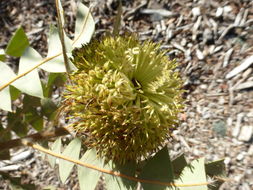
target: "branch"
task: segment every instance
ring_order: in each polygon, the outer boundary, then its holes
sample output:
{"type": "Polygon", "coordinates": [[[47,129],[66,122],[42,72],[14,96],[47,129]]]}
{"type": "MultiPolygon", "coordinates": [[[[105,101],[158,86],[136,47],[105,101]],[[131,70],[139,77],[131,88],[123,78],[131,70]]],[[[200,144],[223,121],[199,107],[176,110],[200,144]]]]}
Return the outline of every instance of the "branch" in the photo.
{"type": "MultiPolygon", "coordinates": [[[[13,79],[4,84],[5,85],[0,86],[0,91],[1,91],[5,88],[7,87],[20,78],[26,75],[35,69],[47,62],[63,54],[62,52],[59,53],[50,57],[48,57],[43,60],[39,63],[27,71],[18,75],[13,79]]],[[[90,13],[90,8],[89,11],[86,17],[85,18],[84,25],[83,23],[82,30],[76,39],[72,42],[72,46],[76,43],[77,39],[78,41],[80,37],[84,31],[86,23],[87,23],[88,17],[90,13]]]]}
{"type": "Polygon", "coordinates": [[[29,146],[37,150],[45,153],[58,158],[71,162],[78,165],[104,173],[115,176],[124,178],[132,181],[144,183],[154,184],[166,186],[186,187],[201,186],[212,184],[212,182],[207,182],[192,184],[180,184],[165,182],[158,181],[154,180],[140,179],[136,177],[129,176],[122,173],[97,167],[93,165],[82,162],[80,160],[76,160],[62,155],[63,154],[58,154],[50,150],[46,149],[39,145],[34,144],[31,142],[26,141],[22,141],[23,145],[29,146]]]}
{"type": "Polygon", "coordinates": [[[27,71],[18,75],[14,78],[8,82],[1,86],[0,87],[0,91],[2,90],[17,80],[22,77],[26,75],[43,64],[51,60],[56,57],[61,55],[63,53],[58,53],[60,54],[57,54],[53,56],[46,58],[42,61],[27,71]]]}
{"type": "Polygon", "coordinates": [[[14,148],[20,146],[24,146],[23,141],[30,142],[35,142],[45,140],[52,138],[69,134],[69,133],[66,128],[60,127],[62,128],[57,128],[53,131],[45,131],[40,133],[36,133],[22,138],[10,140],[5,142],[0,143],[0,152],[5,150],[8,149],[14,148]]]}
{"type": "Polygon", "coordinates": [[[68,73],[72,72],[71,71],[68,61],[68,58],[66,53],[66,49],[64,37],[64,31],[62,22],[61,17],[59,6],[59,4],[58,0],[55,0],[56,8],[57,12],[58,22],[59,35],[62,47],[62,50],[64,61],[65,66],[67,74],[68,73]]]}

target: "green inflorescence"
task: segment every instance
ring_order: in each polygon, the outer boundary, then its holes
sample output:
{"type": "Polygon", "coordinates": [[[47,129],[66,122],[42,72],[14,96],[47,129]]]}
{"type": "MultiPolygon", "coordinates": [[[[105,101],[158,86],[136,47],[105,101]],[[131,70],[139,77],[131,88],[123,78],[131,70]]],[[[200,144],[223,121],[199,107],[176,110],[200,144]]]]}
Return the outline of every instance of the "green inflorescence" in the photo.
{"type": "Polygon", "coordinates": [[[120,36],[116,37],[105,37],[100,40],[94,40],[89,44],[77,49],[73,53],[73,63],[79,69],[70,76],[73,83],[66,85],[67,91],[65,94],[65,106],[69,112],[69,117],[75,119],[71,127],[79,134],[85,134],[89,137],[86,143],[89,148],[95,148],[101,157],[121,163],[128,161],[134,161],[138,162],[141,158],[145,158],[151,153],[157,150],[159,146],[164,144],[172,130],[176,128],[178,120],[178,114],[181,110],[182,106],[181,90],[182,82],[178,74],[175,70],[177,63],[168,59],[166,52],[159,49],[159,45],[148,41],[140,43],[135,36],[120,36]]]}

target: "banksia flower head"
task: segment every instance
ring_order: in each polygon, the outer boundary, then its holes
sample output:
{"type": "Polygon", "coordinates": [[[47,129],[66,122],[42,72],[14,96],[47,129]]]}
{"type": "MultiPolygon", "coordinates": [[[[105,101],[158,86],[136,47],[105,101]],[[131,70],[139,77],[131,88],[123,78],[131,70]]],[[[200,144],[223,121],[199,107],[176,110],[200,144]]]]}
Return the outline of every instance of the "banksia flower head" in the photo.
{"type": "Polygon", "coordinates": [[[95,148],[100,156],[119,163],[124,163],[127,161],[134,161],[138,162],[141,158],[145,158],[151,153],[157,150],[160,145],[163,145],[171,132],[177,125],[178,118],[177,116],[182,107],[181,90],[182,81],[175,69],[177,65],[175,61],[170,61],[166,55],[166,52],[159,50],[159,45],[148,41],[140,43],[135,36],[120,37],[105,37],[100,40],[95,40],[79,49],[76,49],[73,53],[73,61],[78,70],[71,75],[72,83],[66,86],[67,90],[65,97],[65,106],[69,112],[69,117],[76,119],[71,128],[79,134],[86,134],[89,140],[85,141],[89,148],[95,148]]]}

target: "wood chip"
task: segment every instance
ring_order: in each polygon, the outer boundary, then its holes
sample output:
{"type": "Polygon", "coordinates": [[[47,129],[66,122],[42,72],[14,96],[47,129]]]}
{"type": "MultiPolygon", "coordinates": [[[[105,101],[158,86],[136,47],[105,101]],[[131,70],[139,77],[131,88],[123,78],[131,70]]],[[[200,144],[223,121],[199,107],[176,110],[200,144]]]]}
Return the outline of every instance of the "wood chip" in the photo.
{"type": "Polygon", "coordinates": [[[238,140],[247,142],[250,141],[251,138],[253,134],[253,126],[243,126],[241,129],[240,134],[238,138],[238,140]]]}
{"type": "Polygon", "coordinates": [[[0,168],[0,171],[13,171],[17,170],[22,166],[20,165],[11,165],[7,166],[0,168]]]}
{"type": "Polygon", "coordinates": [[[249,9],[246,9],[243,14],[242,21],[241,19],[240,25],[242,26],[246,24],[244,23],[246,23],[249,12],[249,9]]]}
{"type": "Polygon", "coordinates": [[[248,68],[247,70],[242,73],[242,74],[236,76],[240,76],[240,80],[239,78],[237,79],[235,78],[237,77],[233,78],[236,82],[234,86],[233,85],[233,90],[234,90],[240,85],[245,82],[245,81],[249,76],[252,72],[252,68],[248,68]]]}
{"type": "Polygon", "coordinates": [[[186,51],[184,47],[179,44],[175,42],[173,43],[171,43],[175,48],[182,51],[183,52],[185,52],[186,51]]]}
{"type": "Polygon", "coordinates": [[[34,151],[28,150],[23,152],[22,152],[12,157],[10,161],[13,163],[26,159],[31,156],[32,156],[33,152],[34,151]]]}
{"type": "Polygon", "coordinates": [[[231,56],[234,50],[235,49],[231,48],[225,53],[223,64],[223,68],[227,66],[229,62],[231,56]]]}
{"type": "Polygon", "coordinates": [[[233,137],[237,137],[239,135],[241,126],[242,120],[244,116],[244,115],[245,114],[241,113],[237,115],[237,119],[236,124],[232,131],[232,135],[233,137]]]}
{"type": "Polygon", "coordinates": [[[218,39],[219,44],[225,36],[226,36],[228,32],[234,28],[235,28],[235,25],[233,24],[225,28],[218,39]]]}
{"type": "Polygon", "coordinates": [[[241,22],[243,16],[244,10],[244,8],[241,8],[235,19],[234,24],[234,26],[239,26],[241,22]]]}
{"type": "Polygon", "coordinates": [[[148,14],[150,15],[155,14],[159,15],[163,17],[173,17],[178,16],[178,13],[174,13],[170,11],[163,9],[144,9],[140,11],[142,14],[148,14]]]}
{"type": "Polygon", "coordinates": [[[253,88],[253,81],[249,81],[242,83],[234,87],[234,90],[238,90],[236,91],[250,88],[253,88]]]}
{"type": "Polygon", "coordinates": [[[242,63],[243,64],[241,64],[235,68],[230,72],[226,75],[226,79],[229,79],[233,77],[246,69],[253,64],[253,55],[251,55],[251,56],[245,59],[242,63]]]}
{"type": "Polygon", "coordinates": [[[191,149],[187,142],[186,141],[183,137],[179,135],[179,139],[181,143],[185,146],[188,151],[191,151],[191,149]]]}
{"type": "Polygon", "coordinates": [[[223,8],[222,7],[218,7],[216,11],[216,12],[215,16],[217,17],[221,17],[223,13],[223,8]]]}
{"type": "Polygon", "coordinates": [[[137,12],[142,8],[147,5],[147,1],[142,2],[139,6],[138,6],[128,11],[124,16],[124,18],[128,18],[133,15],[137,12]]]}
{"type": "Polygon", "coordinates": [[[194,17],[200,16],[201,14],[201,12],[200,7],[195,7],[192,9],[192,13],[194,17]]]}
{"type": "Polygon", "coordinates": [[[192,40],[195,41],[197,37],[197,32],[202,20],[202,18],[200,15],[197,20],[193,26],[192,33],[192,40]]]}
{"type": "Polygon", "coordinates": [[[197,56],[199,60],[203,60],[205,57],[203,53],[201,53],[203,52],[198,49],[196,49],[196,56],[197,56]]]}
{"type": "Polygon", "coordinates": [[[212,52],[215,53],[216,53],[223,49],[223,45],[215,47],[214,51],[212,52]]]}

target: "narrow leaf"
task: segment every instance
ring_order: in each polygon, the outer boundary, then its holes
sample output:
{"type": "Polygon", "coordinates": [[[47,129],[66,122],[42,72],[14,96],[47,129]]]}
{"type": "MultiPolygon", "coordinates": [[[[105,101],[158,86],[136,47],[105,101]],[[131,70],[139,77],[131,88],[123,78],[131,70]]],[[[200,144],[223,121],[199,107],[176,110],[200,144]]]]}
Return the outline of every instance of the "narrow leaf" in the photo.
{"type": "MultiPolygon", "coordinates": [[[[81,141],[77,138],[76,138],[70,142],[63,152],[63,155],[69,157],[73,159],[79,159],[79,155],[81,146],[81,141]]],[[[75,164],[61,159],[59,162],[59,172],[61,181],[64,183],[68,177],[74,165],[75,164]]]]}
{"type": "MultiPolygon", "coordinates": [[[[78,166],[78,176],[80,188],[82,190],[94,190],[99,179],[101,175],[101,173],[95,170],[90,169],[82,166],[78,166]]],[[[103,160],[99,159],[96,154],[96,151],[92,149],[87,151],[86,151],[84,155],[82,156],[81,161],[95,166],[99,168],[102,168],[103,166],[103,160]]]]}
{"type": "Polygon", "coordinates": [[[10,88],[11,99],[12,101],[17,99],[17,97],[18,99],[21,94],[21,91],[16,88],[13,86],[9,86],[10,88]]]}
{"type": "Polygon", "coordinates": [[[219,176],[224,177],[226,176],[225,168],[225,164],[223,158],[222,160],[218,160],[213,162],[210,162],[205,165],[207,175],[211,176],[211,177],[215,176],[219,176]]]}
{"type": "Polygon", "coordinates": [[[35,130],[40,131],[43,129],[43,117],[38,113],[36,108],[31,108],[26,114],[25,112],[25,116],[24,118],[27,125],[31,125],[35,130]]]}
{"type": "Polygon", "coordinates": [[[0,49],[0,61],[5,61],[5,57],[6,59],[5,53],[3,49],[0,49]]]}
{"type": "MultiPolygon", "coordinates": [[[[48,52],[47,57],[50,57],[59,53],[63,53],[62,52],[61,42],[60,41],[58,28],[52,25],[50,27],[50,31],[48,39],[48,52]]],[[[68,38],[66,34],[65,33],[65,38],[67,49],[66,51],[69,52],[73,51],[72,50],[71,46],[72,40],[68,38]]]]}
{"type": "Polygon", "coordinates": [[[6,64],[0,61],[0,72],[1,70],[0,80],[1,86],[3,82],[4,83],[8,82],[14,78],[15,78],[16,75],[14,73],[10,67],[6,64]]]}
{"type": "Polygon", "coordinates": [[[11,98],[9,88],[9,86],[0,91],[0,108],[6,111],[12,112],[10,111],[12,111],[11,102],[11,98]]]}
{"type": "Polygon", "coordinates": [[[13,126],[12,129],[19,137],[23,137],[27,135],[28,131],[27,126],[25,124],[20,121],[16,122],[13,126]]]}
{"type": "MultiPolygon", "coordinates": [[[[50,31],[48,39],[49,39],[48,44],[48,51],[47,58],[52,57],[58,54],[60,54],[59,55],[52,59],[48,61],[39,67],[40,68],[48,72],[57,73],[66,72],[66,69],[64,64],[64,60],[62,52],[62,47],[61,42],[59,36],[58,30],[56,27],[52,26],[50,27],[50,31]]],[[[66,49],[67,55],[69,58],[71,56],[72,46],[72,41],[68,38],[66,34],[64,36],[66,49]]],[[[75,69],[75,67],[69,61],[71,69],[75,69]]]]}
{"type": "Polygon", "coordinates": [[[43,98],[45,99],[41,99],[41,104],[42,110],[41,110],[43,115],[47,117],[49,120],[53,119],[53,118],[55,114],[56,109],[57,111],[57,106],[53,101],[52,99],[48,98],[43,98]]]}
{"type": "Polygon", "coordinates": [[[184,154],[181,155],[177,157],[177,158],[172,161],[172,165],[174,173],[175,176],[179,176],[184,168],[186,168],[184,167],[188,165],[187,164],[186,160],[184,156],[184,154]]]}
{"type": "MultiPolygon", "coordinates": [[[[40,68],[48,72],[53,73],[61,73],[66,72],[66,69],[64,63],[64,58],[62,54],[58,56],[49,61],[48,61],[44,64],[39,67],[40,68]]],[[[76,70],[76,67],[69,61],[70,66],[71,70],[76,70]]],[[[72,55],[69,53],[67,53],[67,56],[69,57],[72,55]]]]}
{"type": "Polygon", "coordinates": [[[73,47],[81,47],[83,43],[84,44],[87,44],[90,40],[94,32],[95,28],[95,23],[89,10],[89,8],[88,8],[81,3],[78,3],[77,7],[78,7],[76,19],[75,28],[75,35],[73,47]]]}
{"type": "Polygon", "coordinates": [[[6,54],[17,57],[20,57],[28,46],[29,46],[29,42],[27,37],[22,27],[21,27],[17,29],[15,33],[12,37],[8,44],[5,53],[6,51],[6,54]]]}
{"type": "MultiPolygon", "coordinates": [[[[142,179],[149,180],[154,180],[164,182],[169,182],[167,183],[173,182],[173,177],[174,179],[173,172],[173,171],[169,155],[167,147],[165,147],[157,153],[156,154],[155,156],[148,160],[147,164],[144,167],[140,175],[141,180],[142,179]]],[[[146,183],[141,183],[142,186],[144,190],[151,190],[155,189],[158,190],[162,190],[166,189],[166,186],[159,185],[146,183]]]]}
{"type": "MultiPolygon", "coordinates": [[[[43,92],[41,83],[37,69],[34,69],[34,70],[30,72],[26,75],[17,80],[13,83],[13,87],[14,86],[21,91],[32,96],[38,97],[41,98],[43,97],[43,92]]],[[[42,60],[42,58],[38,52],[32,48],[28,47],[30,48],[27,48],[22,56],[21,56],[19,64],[19,74],[23,73],[29,70],[42,60]]]]}
{"type": "Polygon", "coordinates": [[[23,137],[27,135],[28,130],[26,125],[23,122],[22,114],[23,114],[22,112],[23,110],[19,108],[18,107],[15,113],[13,113],[9,112],[7,116],[8,125],[8,129],[9,128],[16,133],[19,137],[23,137]]]}
{"type": "MultiPolygon", "coordinates": [[[[205,167],[207,175],[212,178],[215,177],[219,177],[223,178],[226,177],[225,164],[223,159],[221,160],[219,160],[212,162],[206,164],[205,167]]],[[[208,185],[208,189],[213,190],[218,190],[220,186],[225,182],[221,180],[216,180],[215,182],[210,185],[208,185]]]]}
{"type": "MultiPolygon", "coordinates": [[[[6,84],[4,83],[8,82],[14,78],[15,78],[16,75],[14,73],[11,68],[4,63],[0,61],[0,69],[1,73],[0,78],[0,86],[6,84]]],[[[0,109],[2,109],[8,111],[12,111],[11,104],[11,98],[10,93],[9,86],[0,91],[0,109]]]]}
{"type": "MultiPolygon", "coordinates": [[[[136,189],[137,182],[128,180],[124,178],[118,177],[112,175],[106,174],[105,176],[105,180],[107,188],[107,189],[114,190],[119,190],[117,189],[124,190],[132,190],[136,189]]],[[[135,177],[136,165],[137,164],[131,163],[127,163],[124,165],[115,165],[114,163],[110,162],[104,167],[107,169],[112,171],[119,172],[126,175],[133,177],[135,177]]]]}
{"type": "Polygon", "coordinates": [[[199,158],[201,159],[195,160],[185,167],[178,179],[175,180],[175,183],[184,185],[185,184],[194,184],[197,186],[183,187],[178,187],[178,190],[207,190],[207,185],[200,185],[207,182],[206,179],[206,174],[205,169],[204,158],[199,158]]]}
{"type": "Polygon", "coordinates": [[[63,86],[65,83],[66,79],[66,75],[59,73],[51,73],[48,78],[47,86],[48,88],[52,88],[54,84],[56,86],[58,86],[56,87],[63,86]]]}
{"type": "Polygon", "coordinates": [[[23,100],[23,112],[29,112],[29,110],[36,109],[41,106],[41,99],[33,96],[28,96],[30,95],[25,94],[23,100]]]}
{"type": "MultiPolygon", "coordinates": [[[[62,153],[61,152],[62,143],[61,142],[61,138],[59,138],[52,144],[51,149],[52,151],[58,154],[62,153]]],[[[51,166],[52,167],[54,167],[55,166],[56,158],[52,156],[48,155],[48,159],[51,166]]]]}
{"type": "Polygon", "coordinates": [[[55,86],[60,87],[58,86],[63,86],[66,80],[66,75],[65,75],[62,73],[50,73],[48,77],[48,80],[46,84],[44,83],[43,89],[44,93],[44,95],[46,98],[50,98],[52,96],[53,90],[55,86]]]}

